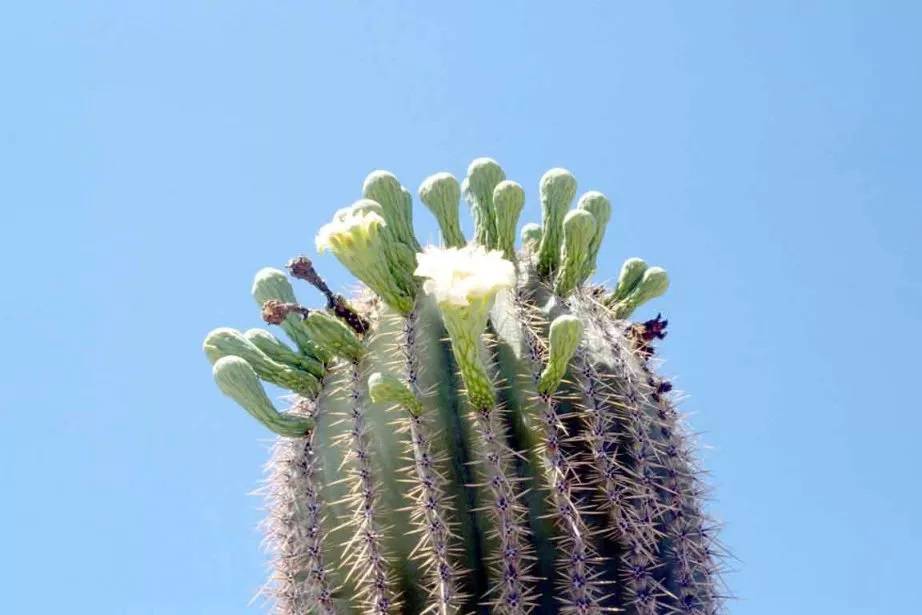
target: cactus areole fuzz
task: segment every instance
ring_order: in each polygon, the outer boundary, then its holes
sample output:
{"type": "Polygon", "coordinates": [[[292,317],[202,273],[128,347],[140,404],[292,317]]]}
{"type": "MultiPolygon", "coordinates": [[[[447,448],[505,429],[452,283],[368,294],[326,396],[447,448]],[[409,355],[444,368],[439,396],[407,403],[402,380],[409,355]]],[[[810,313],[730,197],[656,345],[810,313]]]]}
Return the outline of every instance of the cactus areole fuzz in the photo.
{"type": "Polygon", "coordinates": [[[627,260],[613,289],[590,282],[613,207],[604,193],[590,190],[577,199],[577,180],[566,169],[552,168],[538,182],[542,222],[525,225],[516,250],[518,220],[526,193],[492,158],[473,160],[461,182],[448,172],[435,173],[420,184],[419,199],[436,218],[442,235],[440,246],[420,246],[413,229],[411,195],[390,172],[375,171],[365,179],[360,200],[338,212],[316,233],[316,250],[333,254],[367,289],[350,299],[331,291],[306,256],[291,260],[287,273],[270,267],[257,272],[251,292],[269,329],[214,329],[203,344],[219,388],[277,436],[268,467],[266,536],[273,572],[264,592],[279,615],[323,614],[600,613],[713,615],[722,612],[721,557],[713,522],[707,515],[692,442],[675,404],[671,384],[654,373],[654,343],[665,336],[666,320],[631,321],[633,312],[668,289],[667,271],[635,257],[627,260]],[[299,305],[289,279],[305,280],[323,299],[318,308],[299,305]],[[474,222],[473,238],[463,236],[459,213],[461,199],[468,202],[474,222]],[[282,409],[267,395],[262,381],[291,391],[282,409]]]}

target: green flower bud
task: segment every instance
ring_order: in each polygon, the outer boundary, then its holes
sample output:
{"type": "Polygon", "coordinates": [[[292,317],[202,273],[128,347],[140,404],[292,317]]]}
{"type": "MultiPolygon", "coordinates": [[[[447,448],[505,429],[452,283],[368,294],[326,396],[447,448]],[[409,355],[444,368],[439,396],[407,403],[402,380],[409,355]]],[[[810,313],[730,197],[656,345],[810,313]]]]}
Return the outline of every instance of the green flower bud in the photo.
{"type": "Polygon", "coordinates": [[[537,387],[540,394],[545,395],[551,395],[556,391],[567,369],[569,362],[575,353],[582,339],[584,328],[582,323],[577,317],[570,315],[563,315],[558,317],[551,323],[549,335],[548,362],[539,379],[537,387]]]}
{"type": "MultiPolygon", "coordinates": [[[[286,274],[275,268],[265,267],[256,273],[252,286],[251,293],[258,306],[262,308],[266,301],[275,300],[285,303],[297,303],[294,292],[286,274]]],[[[290,314],[280,325],[287,335],[297,346],[302,353],[319,358],[316,347],[300,326],[299,317],[290,314]]]]}
{"type": "Polygon", "coordinates": [[[323,363],[312,357],[296,353],[284,343],[269,332],[263,329],[253,328],[244,332],[244,337],[273,360],[308,372],[319,378],[323,377],[324,373],[323,363]]]}
{"type": "Polygon", "coordinates": [[[515,260],[515,243],[518,220],[525,203],[525,193],[521,186],[514,181],[504,180],[495,187],[492,198],[495,212],[497,248],[502,251],[507,260],[515,260]]]}
{"type": "Polygon", "coordinates": [[[369,395],[373,403],[397,404],[415,416],[419,416],[423,409],[422,404],[404,383],[392,375],[376,372],[371,375],[368,380],[369,395]]]}
{"type": "Polygon", "coordinates": [[[587,254],[597,226],[594,216],[585,210],[576,209],[567,213],[563,222],[563,243],[561,251],[561,258],[562,264],[557,273],[555,284],[555,293],[559,296],[564,297],[570,294],[581,282],[587,254]]]}
{"type": "Polygon", "coordinates": [[[441,172],[426,178],[420,186],[418,192],[421,200],[437,219],[440,228],[444,243],[446,247],[462,247],[467,243],[461,230],[459,215],[460,187],[456,178],[448,172],[441,172]]]}
{"type": "Polygon", "coordinates": [[[452,248],[444,249],[429,247],[419,255],[416,275],[426,279],[422,287],[426,293],[433,296],[440,310],[471,403],[478,409],[492,409],[496,402],[496,395],[481,355],[482,345],[481,337],[487,324],[489,312],[500,289],[515,287],[515,269],[513,264],[502,257],[502,253],[496,250],[488,252],[482,245],[471,245],[460,249],[452,248]]]}
{"type": "Polygon", "coordinates": [[[319,392],[319,381],[311,374],[275,361],[248,340],[237,330],[223,327],[211,331],[204,340],[203,349],[210,362],[214,363],[225,356],[237,356],[245,360],[262,379],[305,396],[312,396],[319,392]]]}
{"type": "Polygon", "coordinates": [[[350,361],[357,361],[365,354],[366,350],[351,328],[344,324],[341,320],[321,311],[313,311],[301,322],[313,340],[333,354],[350,361]]]}
{"type": "Polygon", "coordinates": [[[582,195],[577,204],[578,209],[587,211],[594,216],[596,224],[596,229],[587,251],[580,282],[587,280],[596,269],[597,259],[611,215],[612,208],[609,200],[602,192],[591,191],[582,195]]]}
{"type": "Polygon", "coordinates": [[[488,158],[478,158],[471,162],[467,171],[467,175],[462,184],[462,193],[470,205],[475,227],[475,236],[474,241],[490,249],[497,249],[496,220],[493,199],[493,192],[495,188],[505,177],[503,170],[495,160],[488,158]]]}
{"type": "Polygon", "coordinates": [[[537,253],[541,240],[542,229],[540,225],[536,223],[528,223],[523,226],[521,232],[521,239],[523,248],[532,253],[537,253]]]}
{"type": "Polygon", "coordinates": [[[560,168],[555,168],[546,172],[542,177],[539,184],[540,198],[542,210],[542,237],[538,257],[538,272],[542,275],[547,276],[559,266],[561,243],[562,221],[575,195],[577,186],[576,180],[568,170],[560,168]]]}
{"type": "Polygon", "coordinates": [[[385,232],[391,235],[399,242],[408,246],[414,253],[419,250],[419,245],[414,234],[412,219],[412,199],[394,175],[387,171],[379,170],[371,173],[367,176],[363,184],[363,197],[379,203],[383,211],[383,216],[387,226],[385,232]]]}
{"type": "Polygon", "coordinates": [[[668,288],[669,284],[668,273],[663,269],[655,266],[646,269],[640,281],[628,296],[614,307],[615,316],[622,319],[627,318],[641,305],[664,294],[668,288]]]}
{"type": "Polygon", "coordinates": [[[254,370],[246,360],[236,356],[225,356],[216,361],[213,368],[214,379],[222,392],[233,399],[251,415],[276,434],[288,437],[301,437],[314,428],[314,421],[310,417],[279,413],[267,395],[254,370]]]}
{"type": "Polygon", "coordinates": [[[617,284],[614,290],[609,297],[605,300],[605,304],[610,306],[625,299],[635,288],[640,281],[648,267],[647,263],[642,259],[633,257],[626,260],[622,266],[617,284]]]}
{"type": "MultiPolygon", "coordinates": [[[[382,230],[387,226],[384,218],[373,210],[372,202],[364,200],[358,202],[348,211],[336,215],[332,221],[321,228],[316,237],[316,246],[319,253],[330,250],[347,269],[366,284],[388,304],[403,314],[407,314],[412,310],[415,295],[399,283],[388,257],[395,249],[394,242],[388,242],[382,230]]],[[[412,269],[405,273],[412,279],[412,269]]]]}

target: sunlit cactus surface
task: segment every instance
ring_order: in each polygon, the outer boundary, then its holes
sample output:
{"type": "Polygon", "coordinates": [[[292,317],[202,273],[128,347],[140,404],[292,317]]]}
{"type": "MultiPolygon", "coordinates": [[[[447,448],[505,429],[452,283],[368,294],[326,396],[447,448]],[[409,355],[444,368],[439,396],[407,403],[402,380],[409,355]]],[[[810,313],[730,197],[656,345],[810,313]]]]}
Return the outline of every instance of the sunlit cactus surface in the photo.
{"type": "Polygon", "coordinates": [[[286,272],[268,267],[257,272],[251,291],[268,329],[214,329],[203,344],[219,388],[277,436],[267,468],[265,532],[273,569],[264,592],[278,614],[427,613],[545,613],[712,614],[722,612],[721,556],[689,434],[676,408],[671,384],[654,373],[654,344],[665,336],[665,319],[630,320],[639,308],[668,289],[667,271],[635,257],[626,260],[612,289],[590,282],[613,207],[598,190],[577,196],[577,181],[567,169],[552,168],[538,182],[542,222],[523,225],[519,250],[515,244],[526,192],[491,158],[473,160],[462,182],[446,171],[429,176],[417,190],[421,202],[436,217],[441,233],[440,246],[421,246],[413,230],[411,193],[390,173],[376,170],[365,179],[359,200],[339,211],[316,234],[316,250],[333,254],[366,288],[349,299],[331,290],[306,256],[289,261],[286,272]],[[295,298],[291,279],[300,280],[323,304],[307,308],[295,298]],[[464,236],[458,209],[464,199],[473,217],[473,238],[464,236]],[[282,409],[266,392],[263,382],[288,390],[282,409]]]}

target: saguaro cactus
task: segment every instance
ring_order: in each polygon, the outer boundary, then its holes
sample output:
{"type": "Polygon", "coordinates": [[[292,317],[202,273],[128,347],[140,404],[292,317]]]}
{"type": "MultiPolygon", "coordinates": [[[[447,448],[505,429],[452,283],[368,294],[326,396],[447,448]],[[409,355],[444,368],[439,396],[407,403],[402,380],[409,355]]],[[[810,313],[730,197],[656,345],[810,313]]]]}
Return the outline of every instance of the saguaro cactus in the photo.
{"type": "Polygon", "coordinates": [[[591,282],[612,204],[600,191],[586,192],[571,210],[577,183],[570,171],[552,168],[539,181],[542,222],[524,225],[521,251],[513,244],[526,193],[489,157],[472,162],[462,182],[444,171],[426,178],[417,192],[437,219],[445,246],[420,246],[413,232],[411,195],[390,172],[376,171],[366,178],[359,201],[337,213],[317,234],[316,249],[333,253],[367,288],[351,300],[332,292],[306,256],[289,262],[289,276],[312,284],[326,302],[317,310],[299,304],[285,272],[265,267],[256,274],[252,292],[266,323],[277,326],[295,345],[288,345],[268,330],[218,328],[207,335],[204,346],[219,388],[278,437],[268,468],[266,533],[274,570],[266,590],[278,615],[377,613],[624,613],[710,615],[722,612],[721,550],[702,500],[704,492],[690,437],[675,406],[671,383],[654,373],[654,344],[665,336],[666,321],[659,316],[639,323],[627,319],[669,287],[666,270],[628,258],[613,290],[591,282]],[[459,201],[468,200],[476,224],[471,242],[460,230],[459,201]],[[278,411],[260,380],[291,391],[288,410],[278,411]]]}

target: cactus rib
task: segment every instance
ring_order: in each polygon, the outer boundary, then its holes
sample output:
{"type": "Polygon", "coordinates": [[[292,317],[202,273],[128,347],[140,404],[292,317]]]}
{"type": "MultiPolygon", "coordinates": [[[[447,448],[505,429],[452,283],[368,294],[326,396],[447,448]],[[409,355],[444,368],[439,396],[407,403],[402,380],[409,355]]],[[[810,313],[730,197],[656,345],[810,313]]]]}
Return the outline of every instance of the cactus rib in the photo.
{"type": "MultiPolygon", "coordinates": [[[[274,585],[272,592],[276,599],[276,610],[281,615],[293,615],[311,610],[323,615],[336,615],[331,575],[325,561],[324,546],[326,535],[324,528],[324,505],[317,480],[318,457],[315,452],[314,431],[301,438],[278,438],[274,444],[269,469],[267,496],[270,514],[265,527],[274,561],[274,585]]],[[[289,413],[314,418],[318,408],[316,400],[298,398],[289,413]]]]}
{"type": "MultiPolygon", "coordinates": [[[[521,301],[523,295],[519,295],[518,309],[521,315],[524,342],[532,368],[532,378],[537,391],[535,403],[540,414],[534,421],[543,434],[542,452],[547,485],[555,523],[562,533],[559,558],[563,568],[565,594],[561,599],[565,606],[564,611],[587,615],[601,613],[602,590],[597,581],[599,574],[594,568],[599,559],[590,544],[590,533],[582,512],[584,507],[573,486],[580,481],[571,458],[564,450],[564,441],[568,436],[559,412],[559,401],[555,394],[560,379],[572,353],[564,350],[564,356],[553,356],[530,323],[535,319],[527,313],[532,309],[521,301]],[[554,362],[562,362],[564,366],[557,366],[554,362]]],[[[557,324],[563,316],[550,326],[557,324]]]]}
{"type": "MultiPolygon", "coordinates": [[[[409,431],[413,463],[418,482],[414,499],[418,507],[416,515],[424,529],[421,547],[428,552],[427,561],[433,581],[433,609],[441,615],[447,615],[458,612],[462,597],[458,595],[457,584],[458,571],[452,560],[452,548],[450,543],[453,539],[445,508],[444,484],[445,480],[436,467],[436,461],[433,455],[432,439],[429,435],[430,425],[428,418],[421,413],[410,411],[409,416],[409,431]]],[[[419,381],[419,350],[416,342],[419,323],[418,307],[413,309],[405,321],[401,347],[407,383],[411,394],[418,400],[421,396],[419,381]]]]}
{"type": "Polygon", "coordinates": [[[344,440],[349,449],[348,457],[351,461],[350,476],[352,483],[350,499],[353,508],[352,517],[349,521],[353,528],[353,535],[346,547],[347,560],[342,562],[349,567],[346,579],[357,575],[360,597],[367,611],[379,615],[389,613],[395,602],[393,595],[389,569],[382,542],[383,529],[375,516],[380,514],[377,506],[379,485],[376,481],[365,417],[364,384],[359,361],[353,361],[345,365],[348,370],[347,394],[350,404],[348,411],[349,430],[344,440]]]}

